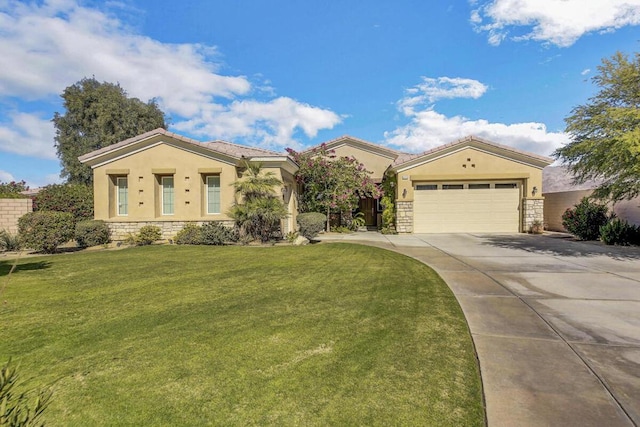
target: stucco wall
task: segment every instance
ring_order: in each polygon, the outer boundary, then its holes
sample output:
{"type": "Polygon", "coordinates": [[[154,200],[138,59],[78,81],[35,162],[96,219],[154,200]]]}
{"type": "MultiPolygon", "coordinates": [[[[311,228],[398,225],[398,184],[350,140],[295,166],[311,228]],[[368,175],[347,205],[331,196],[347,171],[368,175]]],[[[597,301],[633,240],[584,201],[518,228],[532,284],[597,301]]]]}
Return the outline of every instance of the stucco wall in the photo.
{"type": "Polygon", "coordinates": [[[230,220],[225,212],[230,208],[234,200],[234,190],[231,184],[236,180],[237,174],[235,166],[186,151],[176,147],[162,144],[150,147],[140,152],[132,154],[94,169],[95,218],[107,221],[124,222],[155,221],[195,221],[230,220]],[[220,175],[220,195],[221,205],[220,214],[206,214],[204,207],[206,190],[203,171],[213,171],[220,175]],[[170,173],[174,178],[174,215],[162,215],[159,208],[159,187],[157,177],[170,173]],[[128,176],[128,215],[119,217],[115,208],[113,176],[128,176]]]}
{"type": "Polygon", "coordinates": [[[18,229],[18,219],[23,215],[33,210],[33,201],[29,198],[22,199],[0,199],[0,230],[6,230],[13,234],[17,233],[18,229]]]}
{"type": "MultiPolygon", "coordinates": [[[[565,231],[562,225],[562,214],[568,209],[573,207],[580,202],[582,198],[587,197],[592,194],[592,190],[581,190],[575,191],[549,193],[545,193],[544,216],[544,222],[547,229],[554,231],[565,231]]],[[[640,225],[640,198],[618,202],[612,208],[619,218],[624,219],[633,224],[640,225]]]]}
{"type": "Polygon", "coordinates": [[[341,157],[348,157],[352,156],[365,166],[366,169],[373,172],[371,178],[378,182],[382,180],[384,173],[393,162],[393,158],[381,155],[370,151],[366,151],[357,147],[344,145],[334,149],[336,156],[341,157]]]}
{"type": "Polygon", "coordinates": [[[535,196],[540,196],[539,192],[542,187],[542,169],[513,161],[469,147],[465,149],[405,170],[401,170],[398,174],[398,188],[397,192],[399,201],[413,201],[413,183],[423,181],[453,181],[480,180],[498,180],[503,179],[508,181],[519,180],[522,184],[524,197],[532,196],[532,191],[535,186],[538,192],[535,196]]]}

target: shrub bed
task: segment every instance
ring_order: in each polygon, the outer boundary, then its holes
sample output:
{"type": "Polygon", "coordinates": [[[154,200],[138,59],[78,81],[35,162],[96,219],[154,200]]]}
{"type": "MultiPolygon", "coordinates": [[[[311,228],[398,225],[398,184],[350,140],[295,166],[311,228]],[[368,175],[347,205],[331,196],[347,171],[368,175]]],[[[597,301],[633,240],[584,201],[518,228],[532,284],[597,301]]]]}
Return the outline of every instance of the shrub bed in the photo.
{"type": "Polygon", "coordinates": [[[327,219],[326,215],[321,213],[315,212],[309,212],[297,215],[297,222],[300,228],[300,233],[306,238],[310,240],[314,238],[325,228],[327,219]]]}
{"type": "Polygon", "coordinates": [[[74,219],[72,213],[47,211],[29,212],[18,219],[18,223],[19,233],[23,246],[37,251],[41,251],[47,253],[54,253],[59,245],[66,243],[74,237],[74,219]]]}
{"type": "Polygon", "coordinates": [[[75,238],[79,247],[88,247],[101,245],[109,243],[110,239],[110,231],[106,223],[100,220],[89,220],[78,222],[75,227],[75,238]]]}

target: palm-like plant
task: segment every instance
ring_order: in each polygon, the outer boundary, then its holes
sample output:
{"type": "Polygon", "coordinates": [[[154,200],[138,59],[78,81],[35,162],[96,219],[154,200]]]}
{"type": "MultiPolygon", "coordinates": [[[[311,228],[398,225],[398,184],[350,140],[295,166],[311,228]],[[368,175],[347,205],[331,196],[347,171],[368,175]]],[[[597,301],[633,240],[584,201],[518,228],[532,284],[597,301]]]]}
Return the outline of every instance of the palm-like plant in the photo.
{"type": "Polygon", "coordinates": [[[282,182],[277,178],[273,172],[263,172],[260,163],[245,162],[246,170],[243,174],[243,179],[233,183],[237,197],[236,201],[228,213],[235,220],[241,239],[258,240],[264,243],[272,239],[279,229],[281,220],[287,217],[287,210],[283,203],[276,195],[275,188],[281,186],[282,182]]]}

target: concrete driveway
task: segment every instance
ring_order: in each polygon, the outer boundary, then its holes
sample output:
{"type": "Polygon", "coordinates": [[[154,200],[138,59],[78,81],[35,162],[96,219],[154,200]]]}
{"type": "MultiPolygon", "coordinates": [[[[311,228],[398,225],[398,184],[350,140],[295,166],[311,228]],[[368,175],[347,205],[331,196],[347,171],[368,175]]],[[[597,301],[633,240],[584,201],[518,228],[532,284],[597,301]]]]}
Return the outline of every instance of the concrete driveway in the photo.
{"type": "Polygon", "coordinates": [[[562,235],[473,235],[469,234],[386,236],[375,233],[358,233],[341,237],[329,236],[324,238],[359,241],[395,250],[425,262],[439,273],[454,292],[466,316],[479,358],[489,426],[640,426],[640,248],[616,248],[594,243],[575,242],[562,235]]]}

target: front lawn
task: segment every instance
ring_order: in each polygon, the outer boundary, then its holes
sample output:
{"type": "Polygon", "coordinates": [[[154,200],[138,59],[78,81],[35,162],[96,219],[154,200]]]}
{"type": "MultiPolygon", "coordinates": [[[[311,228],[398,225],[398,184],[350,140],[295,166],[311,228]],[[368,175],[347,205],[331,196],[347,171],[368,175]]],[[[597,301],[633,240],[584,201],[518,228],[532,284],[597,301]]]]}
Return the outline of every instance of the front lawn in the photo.
{"type": "MultiPolygon", "coordinates": [[[[460,308],[446,284],[430,268],[408,257],[372,247],[337,243],[297,247],[208,247],[156,246],[21,259],[5,290],[0,307],[0,365],[13,356],[28,387],[53,383],[54,397],[45,417],[49,425],[435,425],[484,425],[479,374],[471,340],[460,308]]],[[[0,261],[0,289],[5,282],[12,261],[0,261]]]]}

